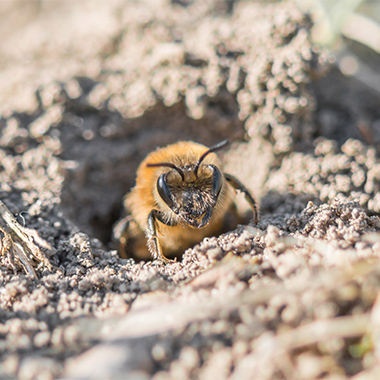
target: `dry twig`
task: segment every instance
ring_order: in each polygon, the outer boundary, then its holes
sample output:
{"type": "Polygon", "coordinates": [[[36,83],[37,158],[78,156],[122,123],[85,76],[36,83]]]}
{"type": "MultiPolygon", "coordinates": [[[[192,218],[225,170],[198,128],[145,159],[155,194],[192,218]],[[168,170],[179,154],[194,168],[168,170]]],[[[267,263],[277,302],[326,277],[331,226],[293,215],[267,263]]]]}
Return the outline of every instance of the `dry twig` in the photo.
{"type": "Polygon", "coordinates": [[[4,225],[0,226],[0,230],[4,235],[0,242],[0,254],[7,254],[14,270],[15,270],[14,259],[16,257],[23,267],[26,273],[35,278],[37,277],[34,269],[32,260],[43,262],[51,270],[51,265],[45,254],[41,250],[41,248],[51,251],[52,247],[48,242],[41,238],[35,230],[24,227],[20,225],[9,210],[1,200],[0,202],[0,215],[3,220],[4,225]]]}

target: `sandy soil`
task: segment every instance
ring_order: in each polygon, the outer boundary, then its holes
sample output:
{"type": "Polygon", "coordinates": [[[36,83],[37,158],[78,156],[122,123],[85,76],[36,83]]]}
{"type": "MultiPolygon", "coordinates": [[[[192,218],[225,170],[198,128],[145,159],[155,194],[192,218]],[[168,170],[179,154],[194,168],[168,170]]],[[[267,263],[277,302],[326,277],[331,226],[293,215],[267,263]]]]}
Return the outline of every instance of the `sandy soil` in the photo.
{"type": "MultiPolygon", "coordinates": [[[[6,2],[0,5],[1,31],[9,31],[0,46],[0,198],[24,226],[34,229],[56,249],[49,259],[52,269],[36,262],[37,278],[28,277],[19,262],[15,274],[7,254],[0,257],[0,378],[22,380],[64,378],[87,379],[343,379],[378,379],[380,352],[380,302],[377,295],[380,288],[380,221],[379,98],[352,78],[345,78],[331,63],[327,52],[310,43],[310,19],[289,2],[265,5],[257,2],[159,1],[130,1],[61,3],[39,2],[29,4],[22,16],[6,2]],[[226,170],[237,176],[249,187],[262,207],[259,225],[247,224],[220,236],[207,239],[185,252],[181,261],[165,266],[156,262],[138,262],[119,258],[111,242],[112,226],[122,214],[122,197],[134,185],[136,166],[152,149],[180,140],[193,140],[210,145],[227,138],[234,142],[222,156],[226,170]]],[[[238,197],[237,203],[243,210],[248,206],[238,197]]]]}

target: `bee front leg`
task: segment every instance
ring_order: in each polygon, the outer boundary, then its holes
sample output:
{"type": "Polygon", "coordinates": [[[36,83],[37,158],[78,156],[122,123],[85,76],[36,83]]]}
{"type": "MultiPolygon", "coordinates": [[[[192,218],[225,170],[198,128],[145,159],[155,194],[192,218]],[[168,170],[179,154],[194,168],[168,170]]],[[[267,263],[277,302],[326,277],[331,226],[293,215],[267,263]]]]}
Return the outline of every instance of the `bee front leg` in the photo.
{"type": "Polygon", "coordinates": [[[164,224],[168,226],[174,226],[178,224],[173,221],[164,220],[163,213],[157,210],[153,209],[150,213],[148,217],[147,226],[147,230],[146,232],[148,240],[148,248],[154,259],[162,260],[165,264],[171,261],[163,255],[161,246],[158,239],[157,232],[157,220],[164,224]]]}
{"type": "Polygon", "coordinates": [[[245,198],[248,203],[253,211],[254,222],[257,223],[258,221],[259,214],[257,208],[256,203],[254,199],[247,188],[236,178],[233,176],[229,174],[224,173],[224,175],[226,179],[235,189],[243,192],[245,196],[245,198]]]}

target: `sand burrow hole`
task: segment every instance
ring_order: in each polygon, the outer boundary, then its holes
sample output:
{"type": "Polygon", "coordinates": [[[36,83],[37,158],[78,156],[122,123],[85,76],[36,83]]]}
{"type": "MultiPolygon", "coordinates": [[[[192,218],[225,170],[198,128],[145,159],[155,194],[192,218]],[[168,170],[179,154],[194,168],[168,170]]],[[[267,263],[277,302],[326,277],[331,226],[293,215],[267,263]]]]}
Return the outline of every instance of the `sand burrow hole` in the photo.
{"type": "Polygon", "coordinates": [[[186,116],[186,106],[181,102],[171,107],[165,107],[162,103],[158,103],[141,117],[129,120],[122,117],[119,113],[76,106],[81,102],[75,102],[76,107],[68,107],[59,125],[51,132],[58,134],[62,145],[62,152],[60,156],[64,161],[65,177],[61,195],[61,205],[65,215],[83,231],[105,243],[111,241],[112,226],[122,214],[122,201],[124,196],[134,184],[137,167],[147,154],[158,147],[181,140],[193,140],[209,146],[227,138],[243,137],[243,127],[237,116],[238,108],[233,97],[219,95],[217,99],[209,99],[208,110],[202,119],[196,120],[186,116]]]}

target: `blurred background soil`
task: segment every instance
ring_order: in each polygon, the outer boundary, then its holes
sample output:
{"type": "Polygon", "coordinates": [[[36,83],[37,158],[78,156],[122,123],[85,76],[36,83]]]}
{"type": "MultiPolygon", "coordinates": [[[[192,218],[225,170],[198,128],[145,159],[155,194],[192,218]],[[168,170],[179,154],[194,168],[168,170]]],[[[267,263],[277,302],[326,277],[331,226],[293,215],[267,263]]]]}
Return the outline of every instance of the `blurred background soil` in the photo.
{"type": "MultiPolygon", "coordinates": [[[[36,264],[37,279],[27,276],[19,262],[15,274],[6,254],[0,257],[0,379],[47,379],[60,378],[93,379],[377,379],[380,374],[380,310],[378,292],[380,288],[380,157],[380,49],[379,4],[375,1],[328,1],[270,2],[205,0],[123,0],[108,2],[21,2],[0,2],[0,198],[24,226],[37,230],[56,250],[49,258],[52,269],[36,264]],[[208,238],[185,252],[181,261],[165,266],[159,263],[120,259],[111,242],[112,226],[122,215],[122,198],[134,184],[137,165],[152,149],[180,140],[192,140],[210,145],[228,138],[233,144],[221,155],[227,172],[234,174],[251,190],[261,207],[260,223],[241,226],[221,236],[208,238]]],[[[238,208],[248,209],[244,199],[237,197],[238,208]]]]}

